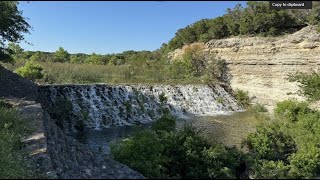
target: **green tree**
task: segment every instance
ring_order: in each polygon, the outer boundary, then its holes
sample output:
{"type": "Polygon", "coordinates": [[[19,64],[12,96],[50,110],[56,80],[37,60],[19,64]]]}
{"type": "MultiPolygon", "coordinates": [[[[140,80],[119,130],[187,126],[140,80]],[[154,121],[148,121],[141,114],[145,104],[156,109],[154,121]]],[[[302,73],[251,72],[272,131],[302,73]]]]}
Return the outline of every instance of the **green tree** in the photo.
{"type": "Polygon", "coordinates": [[[15,60],[22,60],[24,57],[23,51],[24,51],[18,44],[14,43],[8,43],[8,49],[10,49],[12,53],[12,58],[15,60]]]}
{"type": "Polygon", "coordinates": [[[60,47],[59,48],[54,54],[54,57],[53,61],[56,62],[69,62],[70,60],[70,55],[64,48],[60,47]]]}
{"type": "Polygon", "coordinates": [[[0,30],[0,61],[11,61],[10,54],[12,51],[9,49],[5,47],[5,43],[8,42],[15,42],[15,43],[19,42],[24,39],[24,33],[29,33],[29,30],[31,27],[26,21],[24,17],[22,17],[22,11],[19,11],[17,7],[18,3],[17,1],[0,1],[0,23],[1,21],[0,30]]]}
{"type": "Polygon", "coordinates": [[[34,80],[42,78],[44,74],[43,73],[43,67],[40,65],[31,61],[28,61],[25,66],[22,67],[15,70],[15,72],[23,77],[27,78],[34,81],[34,80]]]}
{"type": "Polygon", "coordinates": [[[104,61],[103,63],[101,55],[95,54],[97,53],[93,53],[89,56],[88,56],[85,62],[87,64],[104,64],[104,61]]]}
{"type": "Polygon", "coordinates": [[[45,60],[43,55],[44,54],[39,51],[37,51],[37,52],[33,54],[30,58],[30,61],[38,62],[45,61],[45,60]]]}

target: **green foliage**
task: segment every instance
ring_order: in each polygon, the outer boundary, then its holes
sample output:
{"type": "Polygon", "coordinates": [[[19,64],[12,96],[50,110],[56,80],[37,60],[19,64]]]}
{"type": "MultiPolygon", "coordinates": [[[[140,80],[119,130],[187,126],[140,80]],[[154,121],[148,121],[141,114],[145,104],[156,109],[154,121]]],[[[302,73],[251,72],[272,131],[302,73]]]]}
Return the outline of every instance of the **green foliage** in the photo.
{"type": "Polygon", "coordinates": [[[17,116],[18,112],[12,109],[0,108],[0,158],[0,179],[18,179],[33,178],[37,178],[38,176],[37,172],[36,172],[28,161],[25,160],[27,155],[23,153],[22,149],[23,145],[20,140],[22,136],[26,135],[33,131],[33,130],[28,120],[21,118],[17,116]]]}
{"type": "Polygon", "coordinates": [[[166,97],[164,92],[162,92],[159,96],[159,100],[161,104],[162,102],[162,104],[167,102],[167,97],[166,97]]]}
{"type": "Polygon", "coordinates": [[[263,160],[261,160],[255,164],[254,171],[252,172],[252,176],[253,178],[262,179],[285,179],[290,178],[289,172],[290,168],[290,167],[281,161],[263,160]]]}
{"type": "Polygon", "coordinates": [[[221,82],[225,81],[223,78],[226,73],[226,64],[225,60],[219,59],[212,55],[209,55],[207,60],[205,61],[207,62],[205,71],[204,72],[204,78],[206,83],[212,85],[217,83],[218,81],[221,82]]]}
{"type": "Polygon", "coordinates": [[[148,178],[235,178],[241,161],[243,161],[242,154],[233,148],[227,148],[221,145],[210,146],[208,142],[201,137],[190,125],[186,126],[181,130],[175,132],[175,119],[169,115],[165,115],[153,124],[151,129],[141,131],[131,137],[124,140],[117,144],[112,144],[111,149],[112,153],[116,160],[117,160],[140,172],[148,178]]]}
{"type": "Polygon", "coordinates": [[[44,75],[43,71],[43,67],[39,64],[35,63],[31,61],[28,61],[24,66],[15,70],[15,72],[23,77],[27,78],[31,80],[41,79],[44,75]]]}
{"type": "Polygon", "coordinates": [[[217,99],[217,101],[218,103],[223,104],[224,103],[224,99],[223,98],[219,96],[217,99]]]}
{"type": "Polygon", "coordinates": [[[155,122],[153,123],[151,128],[155,131],[157,132],[161,131],[170,132],[175,130],[176,124],[176,120],[173,116],[169,114],[166,114],[164,115],[159,119],[155,122]]]}
{"type": "Polygon", "coordinates": [[[244,107],[247,108],[250,106],[250,100],[249,95],[247,91],[243,91],[243,90],[238,89],[234,92],[234,96],[238,103],[244,107]]]}
{"type": "Polygon", "coordinates": [[[308,104],[304,102],[299,102],[292,100],[287,100],[277,104],[275,109],[276,119],[271,121],[269,120],[265,122],[257,128],[257,132],[250,134],[245,142],[247,143],[249,150],[248,158],[249,172],[252,178],[296,178],[300,179],[305,178],[312,178],[319,177],[320,159],[320,120],[320,112],[307,108],[308,104]]]}
{"type": "Polygon", "coordinates": [[[310,24],[316,25],[320,21],[319,11],[320,7],[318,2],[314,2],[313,8],[311,11],[303,10],[298,11],[296,10],[270,10],[268,1],[248,1],[245,9],[239,3],[232,9],[228,8],[225,15],[211,19],[203,19],[177,31],[174,38],[170,40],[166,48],[171,51],[175,49],[180,48],[185,45],[195,42],[206,42],[211,39],[219,39],[231,36],[236,36],[240,34],[245,35],[252,35],[275,36],[281,35],[285,33],[290,33],[310,24]]]}
{"type": "Polygon", "coordinates": [[[23,33],[29,33],[29,31],[30,25],[26,22],[24,17],[22,17],[22,11],[19,11],[17,6],[19,2],[15,1],[0,1],[0,17],[1,21],[0,32],[0,61],[4,61],[7,62],[12,60],[13,59],[9,56],[12,52],[13,51],[9,49],[4,47],[6,41],[7,42],[19,42],[24,39],[23,33]]]}
{"type": "Polygon", "coordinates": [[[320,175],[319,171],[320,165],[320,148],[316,146],[312,145],[314,146],[308,146],[308,150],[304,151],[300,151],[297,153],[293,154],[290,158],[290,163],[292,168],[291,168],[289,173],[290,173],[292,177],[301,179],[304,178],[314,178],[316,174],[320,175]]]}
{"type": "Polygon", "coordinates": [[[274,111],[277,116],[292,122],[294,122],[298,120],[298,116],[302,116],[312,111],[308,108],[308,104],[304,102],[300,102],[293,100],[286,100],[278,103],[277,103],[276,107],[274,110],[274,111]]]}
{"type": "Polygon", "coordinates": [[[298,86],[301,88],[300,93],[305,96],[311,101],[315,101],[320,100],[320,73],[318,72],[313,71],[312,73],[297,73],[289,76],[289,81],[291,82],[295,81],[301,84],[298,86]]]}
{"type": "Polygon", "coordinates": [[[130,101],[125,101],[124,104],[126,111],[127,114],[130,114],[132,109],[130,101]]]}
{"type": "Polygon", "coordinates": [[[293,140],[292,137],[285,133],[286,132],[281,131],[279,124],[273,124],[269,126],[266,126],[268,127],[262,125],[262,126],[257,127],[257,132],[249,135],[246,141],[246,144],[251,151],[260,159],[270,160],[274,161],[283,160],[281,161],[286,161],[289,155],[296,151],[296,145],[293,140]]]}
{"type": "Polygon", "coordinates": [[[155,177],[159,178],[163,177],[162,174],[163,169],[162,165],[163,165],[165,161],[165,157],[161,154],[163,147],[161,143],[159,138],[156,133],[150,130],[144,130],[138,132],[130,138],[125,139],[118,144],[111,145],[112,153],[115,159],[129,166],[135,170],[139,172],[143,173],[144,176],[149,177],[155,177]]]}
{"type": "Polygon", "coordinates": [[[52,60],[55,62],[69,62],[70,60],[70,55],[66,50],[61,47],[59,47],[59,48],[54,54],[54,58],[52,60]]]}
{"type": "Polygon", "coordinates": [[[251,107],[250,108],[251,111],[258,113],[268,112],[268,109],[267,111],[266,107],[261,104],[256,104],[251,107]]]}
{"type": "Polygon", "coordinates": [[[183,57],[179,60],[175,60],[170,64],[169,68],[172,78],[186,79],[190,79],[194,78],[211,85],[216,83],[220,81],[224,81],[223,77],[226,71],[225,61],[221,59],[217,58],[211,53],[207,53],[203,52],[204,47],[200,44],[194,44],[186,48],[183,57]]]}

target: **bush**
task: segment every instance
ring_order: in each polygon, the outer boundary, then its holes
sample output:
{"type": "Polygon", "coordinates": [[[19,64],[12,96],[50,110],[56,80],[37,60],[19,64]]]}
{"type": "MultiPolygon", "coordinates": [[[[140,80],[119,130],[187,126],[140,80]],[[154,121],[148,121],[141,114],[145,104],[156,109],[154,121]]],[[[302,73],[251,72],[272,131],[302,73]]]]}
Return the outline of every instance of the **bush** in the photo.
{"type": "Polygon", "coordinates": [[[276,108],[274,110],[275,114],[280,118],[286,119],[287,120],[293,122],[298,120],[298,116],[307,114],[308,113],[312,111],[310,110],[312,109],[308,108],[308,104],[304,102],[300,102],[293,100],[286,100],[276,104],[276,108]]]}
{"type": "Polygon", "coordinates": [[[162,117],[152,124],[152,129],[157,132],[161,131],[170,132],[175,130],[176,124],[176,120],[173,116],[169,114],[166,114],[162,116],[162,117]]]}
{"type": "Polygon", "coordinates": [[[37,79],[41,79],[44,75],[43,71],[43,67],[40,65],[31,61],[29,61],[22,67],[17,69],[15,72],[23,77],[27,78],[33,81],[37,79]]]}
{"type": "Polygon", "coordinates": [[[249,134],[247,140],[246,139],[246,144],[251,152],[252,152],[260,159],[270,160],[275,161],[281,160],[285,162],[287,161],[288,156],[289,156],[296,151],[296,145],[291,136],[280,130],[280,125],[278,124],[271,124],[273,125],[265,126],[261,126],[257,127],[257,132],[249,134]]]}
{"type": "Polygon", "coordinates": [[[254,165],[254,169],[251,173],[251,177],[255,179],[285,179],[289,177],[288,173],[290,169],[291,168],[287,165],[282,162],[284,161],[261,160],[260,162],[254,165]]]}
{"type": "Polygon", "coordinates": [[[290,157],[290,164],[292,168],[291,168],[289,173],[292,177],[300,179],[305,178],[314,178],[317,173],[319,176],[320,162],[320,148],[313,145],[312,146],[308,146],[308,150],[299,152],[294,154],[290,157]]]}
{"type": "Polygon", "coordinates": [[[252,111],[256,113],[259,113],[268,112],[268,111],[265,106],[264,106],[261,104],[257,104],[253,105],[250,109],[252,111]]]}
{"type": "Polygon", "coordinates": [[[118,144],[112,144],[111,147],[112,154],[116,160],[127,165],[133,169],[141,173],[145,176],[149,178],[163,178],[164,165],[167,159],[162,155],[163,146],[160,142],[159,138],[155,132],[150,130],[144,130],[139,132],[138,132],[131,137],[123,140],[118,144]]]}
{"type": "Polygon", "coordinates": [[[235,149],[231,148],[227,148],[221,145],[210,146],[208,142],[202,137],[198,133],[191,125],[187,125],[182,129],[178,131],[173,131],[175,128],[175,119],[171,116],[165,115],[153,125],[152,129],[141,131],[129,138],[122,141],[118,144],[113,144],[111,150],[115,159],[142,173],[144,175],[149,178],[236,178],[240,163],[242,160],[242,155],[235,149]]]}
{"type": "Polygon", "coordinates": [[[289,81],[291,82],[295,81],[300,83],[299,86],[301,88],[300,93],[301,94],[305,96],[311,101],[315,101],[320,100],[320,73],[318,72],[313,71],[312,73],[297,73],[289,76],[289,81]]]}
{"type": "Polygon", "coordinates": [[[250,134],[245,142],[248,145],[249,151],[247,163],[249,164],[250,173],[252,178],[312,178],[319,177],[320,173],[320,133],[319,135],[320,127],[320,112],[308,108],[308,104],[304,102],[298,102],[294,100],[287,100],[278,103],[275,109],[276,119],[270,123],[267,122],[259,126],[256,133],[250,134]]]}
{"type": "Polygon", "coordinates": [[[247,91],[245,91],[237,89],[234,93],[234,96],[238,103],[244,107],[247,108],[250,106],[250,99],[247,91]]]}
{"type": "Polygon", "coordinates": [[[163,104],[167,102],[167,96],[166,98],[165,93],[162,92],[159,96],[159,100],[161,104],[163,104]]]}

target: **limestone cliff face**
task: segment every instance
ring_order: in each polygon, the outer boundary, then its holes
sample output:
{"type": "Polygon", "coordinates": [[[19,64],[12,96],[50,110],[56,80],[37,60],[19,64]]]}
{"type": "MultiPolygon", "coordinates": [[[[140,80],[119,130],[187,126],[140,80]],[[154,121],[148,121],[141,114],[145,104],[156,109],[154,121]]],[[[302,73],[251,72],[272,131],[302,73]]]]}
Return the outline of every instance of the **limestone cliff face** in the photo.
{"type": "MultiPolygon", "coordinates": [[[[279,37],[235,37],[217,40],[212,40],[204,44],[204,51],[213,53],[227,62],[230,73],[230,84],[233,89],[237,89],[247,90],[252,97],[255,97],[253,102],[258,102],[264,104],[270,109],[274,106],[276,102],[290,98],[297,98],[299,101],[305,99],[296,93],[299,89],[296,83],[292,83],[287,80],[288,74],[298,71],[303,72],[309,72],[313,70],[317,70],[320,66],[320,35],[313,26],[308,26],[292,34],[279,37]]],[[[185,48],[175,50],[169,55],[173,60],[182,56],[185,48]]]]}

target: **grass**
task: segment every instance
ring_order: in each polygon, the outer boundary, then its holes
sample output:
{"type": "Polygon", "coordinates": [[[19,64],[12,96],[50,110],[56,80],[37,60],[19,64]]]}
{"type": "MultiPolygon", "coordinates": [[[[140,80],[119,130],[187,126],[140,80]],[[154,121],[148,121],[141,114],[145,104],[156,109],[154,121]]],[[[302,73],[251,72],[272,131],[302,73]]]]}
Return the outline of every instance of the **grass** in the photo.
{"type": "Polygon", "coordinates": [[[36,178],[42,176],[37,172],[36,172],[31,163],[26,160],[26,156],[27,156],[23,150],[23,145],[20,140],[20,138],[32,132],[32,128],[29,122],[25,119],[18,117],[16,110],[10,108],[0,107],[0,178],[3,179],[24,178],[36,178]]]}
{"type": "MultiPolygon", "coordinates": [[[[200,79],[195,77],[191,78],[176,78],[166,69],[165,65],[157,64],[156,63],[151,65],[145,64],[137,64],[118,65],[120,66],[112,65],[102,65],[80,64],[63,63],[43,62],[38,63],[43,66],[45,74],[44,78],[37,80],[38,83],[43,84],[81,84],[104,83],[115,83],[119,84],[124,83],[136,83],[159,84],[157,83],[166,84],[203,84],[200,79]]],[[[24,65],[24,62],[18,62],[14,64],[3,63],[2,65],[6,68],[12,71],[24,65]]]]}

